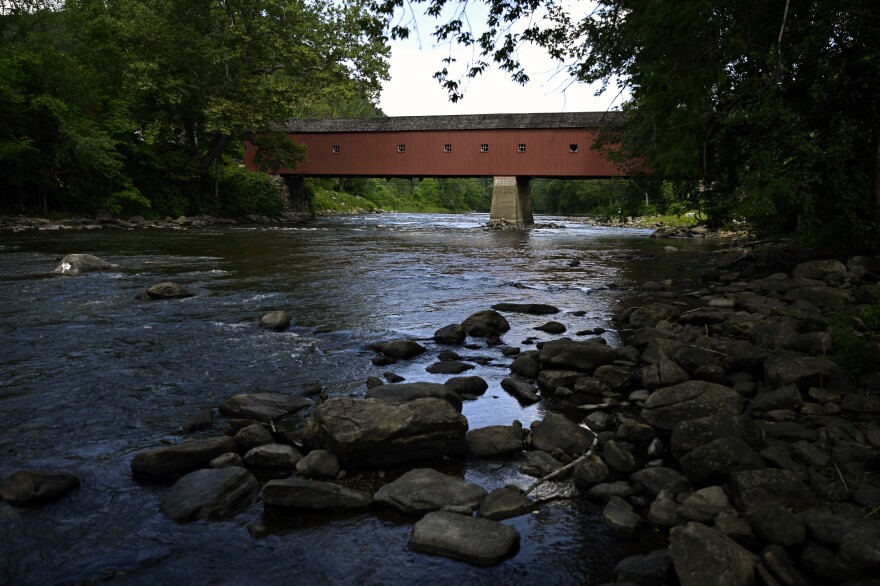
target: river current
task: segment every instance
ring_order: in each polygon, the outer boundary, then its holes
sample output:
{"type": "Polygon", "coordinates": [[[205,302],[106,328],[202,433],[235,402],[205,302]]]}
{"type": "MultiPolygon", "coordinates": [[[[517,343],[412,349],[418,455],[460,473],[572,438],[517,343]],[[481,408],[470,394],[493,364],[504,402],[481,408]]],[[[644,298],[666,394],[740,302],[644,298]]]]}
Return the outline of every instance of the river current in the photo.
{"type": "MultiPolygon", "coordinates": [[[[624,556],[644,550],[647,538],[625,541],[610,534],[601,519],[601,506],[573,494],[567,483],[548,483],[536,496],[547,499],[533,514],[505,521],[521,532],[519,553],[496,567],[485,568],[409,551],[407,544],[414,520],[381,511],[342,515],[295,515],[266,519],[260,502],[228,520],[177,524],[160,515],[159,503],[168,486],[142,484],[131,478],[130,461],[137,451],[181,440],[180,425],[201,408],[217,406],[233,394],[266,391],[298,394],[306,384],[320,383],[329,396],[362,396],[365,378],[392,371],[411,381],[443,382],[447,377],[425,372],[442,348],[430,341],[434,331],[499,302],[550,303],[563,311],[548,318],[507,313],[512,329],[503,337],[505,344],[530,349],[523,340],[555,337],[532,329],[552,318],[565,324],[568,334],[601,326],[610,345],[621,343],[610,322],[613,311],[645,281],[695,281],[690,265],[706,244],[675,241],[681,251],[668,255],[646,230],[596,228],[565,218],[538,218],[565,226],[527,231],[485,231],[486,215],[383,215],[337,217],[296,225],[242,225],[179,230],[157,229],[0,233],[0,476],[25,468],[62,468],[79,474],[83,487],[54,503],[30,510],[0,504],[0,582],[11,584],[70,584],[100,582],[127,584],[595,584],[611,580],[614,566],[624,556]],[[398,337],[417,338],[429,349],[422,357],[381,368],[371,364],[370,342],[398,337]],[[69,253],[93,253],[117,265],[114,269],[71,277],[50,274],[60,258],[69,253]],[[142,301],[135,298],[148,287],[166,279],[182,283],[198,294],[185,300],[142,301]],[[290,312],[294,326],[280,334],[258,328],[261,315],[276,308],[290,312]],[[254,524],[267,528],[258,539],[247,530],[254,524]]],[[[499,387],[511,363],[497,347],[457,351],[485,362],[469,372],[487,379],[489,392],[463,407],[471,428],[521,421],[525,426],[544,415],[544,403],[524,408],[499,387]]],[[[518,472],[518,462],[487,460],[453,464],[466,478],[490,490],[512,483],[525,487],[534,480],[518,472]]],[[[225,425],[218,417],[210,433],[221,433],[225,425]]]]}

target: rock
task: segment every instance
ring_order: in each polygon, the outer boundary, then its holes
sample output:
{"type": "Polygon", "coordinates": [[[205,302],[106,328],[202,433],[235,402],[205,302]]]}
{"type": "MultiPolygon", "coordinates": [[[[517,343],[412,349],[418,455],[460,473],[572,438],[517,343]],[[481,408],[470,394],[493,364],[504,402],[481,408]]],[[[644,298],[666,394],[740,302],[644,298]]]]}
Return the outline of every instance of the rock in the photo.
{"type": "Polygon", "coordinates": [[[295,478],[289,478],[278,480],[271,480],[263,487],[262,498],[265,505],[280,507],[319,510],[337,510],[360,509],[368,507],[372,502],[372,496],[367,492],[349,488],[328,482],[295,478]]]}
{"type": "Polygon", "coordinates": [[[642,524],[642,520],[640,516],[634,512],[633,508],[629,503],[618,496],[612,496],[602,511],[604,521],[608,527],[615,531],[626,534],[631,534],[642,524]]]}
{"type": "Polygon", "coordinates": [[[632,471],[635,467],[635,460],[631,452],[615,440],[608,440],[603,447],[603,457],[608,466],[617,472],[628,473],[632,471]]]}
{"type": "Polygon", "coordinates": [[[550,321],[535,327],[533,329],[547,333],[554,334],[559,334],[564,333],[566,329],[565,325],[559,322],[555,321],[550,321]]]}
{"type": "Polygon", "coordinates": [[[540,398],[536,391],[535,387],[527,381],[511,377],[501,380],[501,387],[510,394],[520,401],[527,404],[538,402],[540,398]]]}
{"type": "Polygon", "coordinates": [[[616,582],[631,582],[640,586],[665,586],[667,582],[667,576],[672,566],[672,562],[666,549],[659,549],[645,555],[636,555],[625,558],[618,563],[614,570],[614,574],[616,582]]]}
{"type": "Polygon", "coordinates": [[[446,380],[443,384],[451,390],[460,396],[465,395],[478,396],[484,394],[488,387],[488,383],[482,378],[478,376],[463,376],[461,377],[453,377],[446,380]]]}
{"type": "Polygon", "coordinates": [[[383,373],[383,377],[390,383],[400,383],[406,381],[405,377],[400,376],[393,372],[389,371],[383,373]]]}
{"type": "Polygon", "coordinates": [[[823,280],[840,281],[846,276],[847,270],[846,266],[835,258],[828,260],[817,260],[800,263],[793,268],[792,275],[795,278],[799,278],[823,280]]]}
{"type": "Polygon", "coordinates": [[[179,299],[192,297],[196,294],[179,283],[171,282],[162,282],[149,287],[146,291],[147,298],[152,299],[179,299]]]}
{"type": "Polygon", "coordinates": [[[462,408],[461,398],[449,387],[440,383],[418,382],[413,383],[385,384],[370,389],[365,393],[365,398],[397,403],[401,403],[428,397],[441,399],[447,402],[460,412],[462,408]]]}
{"type": "Polygon", "coordinates": [[[665,358],[660,360],[655,364],[650,364],[643,367],[640,372],[640,377],[643,385],[648,389],[653,390],[661,387],[675,385],[689,380],[690,376],[686,371],[673,361],[665,358]]]}
{"type": "Polygon", "coordinates": [[[241,456],[238,453],[230,452],[229,453],[223,454],[212,459],[208,464],[209,468],[219,468],[236,467],[245,468],[245,463],[241,456]]]}
{"type": "Polygon", "coordinates": [[[536,449],[551,453],[559,449],[572,457],[577,457],[584,453],[592,440],[593,434],[563,415],[552,413],[547,413],[543,420],[533,422],[531,428],[532,445],[536,449]]]}
{"type": "Polygon", "coordinates": [[[681,310],[677,307],[672,305],[660,303],[653,303],[638,308],[631,313],[629,317],[629,324],[634,328],[655,327],[660,321],[674,320],[681,314],[681,310]]]}
{"type": "Polygon", "coordinates": [[[312,405],[311,401],[305,397],[273,393],[255,393],[251,394],[239,394],[232,397],[220,407],[220,412],[228,417],[254,419],[259,421],[268,422],[279,418],[290,413],[298,411],[312,405]]]}
{"type": "Polygon", "coordinates": [[[164,480],[207,466],[212,459],[223,454],[237,451],[237,445],[231,437],[218,437],[189,440],[178,444],[150,449],[137,453],[132,460],[131,467],[134,476],[148,480],[164,480]]]}
{"type": "Polygon", "coordinates": [[[336,454],[343,465],[383,465],[464,453],[466,449],[465,435],[468,428],[467,420],[448,401],[430,397],[399,403],[371,399],[332,398],[316,408],[305,426],[304,441],[313,447],[326,449],[336,454]]]}
{"type": "Polygon", "coordinates": [[[519,533],[512,527],[488,519],[478,518],[447,512],[439,511],[429,513],[414,525],[409,547],[416,551],[450,557],[477,565],[485,566],[496,565],[509,556],[519,543],[519,533]]]}
{"type": "Polygon", "coordinates": [[[534,315],[546,315],[559,313],[559,309],[551,305],[543,304],[534,304],[528,303],[524,304],[512,303],[500,303],[495,305],[491,306],[494,310],[506,312],[519,313],[534,315]]]}
{"type": "Polygon", "coordinates": [[[682,520],[680,513],[680,506],[674,499],[672,493],[664,490],[660,492],[652,503],[649,510],[647,517],[648,522],[661,527],[672,527],[680,524],[682,520]]]}
{"type": "Polygon", "coordinates": [[[300,476],[310,478],[334,478],[338,475],[340,468],[339,461],[335,454],[328,451],[327,450],[314,450],[295,463],[296,471],[300,476]]]}
{"type": "Polygon", "coordinates": [[[767,383],[777,388],[792,384],[796,384],[800,389],[805,390],[813,386],[821,387],[824,378],[826,382],[838,369],[837,365],[827,358],[781,354],[775,354],[768,357],[764,363],[764,376],[767,383]]]}
{"type": "Polygon", "coordinates": [[[584,459],[574,466],[572,473],[572,477],[575,484],[579,487],[588,489],[604,481],[608,476],[610,472],[608,467],[601,457],[596,454],[591,454],[590,457],[584,459]]]}
{"type": "Polygon", "coordinates": [[[785,547],[792,547],[802,544],[806,539],[806,528],[804,522],[791,512],[777,503],[769,501],[759,501],[750,504],[747,508],[746,517],[756,535],[766,544],[773,544],[785,547]]]}
{"type": "Polygon", "coordinates": [[[24,469],[14,473],[0,482],[0,497],[13,505],[20,506],[35,506],[45,504],[57,500],[69,492],[80,487],[80,479],[75,475],[65,471],[24,469]]]}
{"type": "MultiPolygon", "coordinates": [[[[562,387],[575,390],[578,392],[591,392],[582,388],[584,384],[579,384],[581,380],[586,378],[583,373],[571,371],[555,370],[541,370],[538,376],[538,383],[541,389],[554,394],[558,388],[562,387]]],[[[598,386],[598,381],[595,381],[598,386]]]]}
{"type": "Polygon", "coordinates": [[[529,451],[524,454],[524,461],[520,469],[521,473],[540,478],[555,472],[564,465],[548,453],[538,450],[536,451],[529,451]]]}
{"type": "Polygon", "coordinates": [[[673,528],[670,533],[669,553],[682,586],[703,586],[710,584],[717,586],[754,586],[754,568],[758,561],[756,556],[732,540],[716,530],[694,521],[682,526],[673,528]]]}
{"type": "Polygon", "coordinates": [[[619,358],[618,351],[603,344],[565,340],[556,340],[544,344],[539,353],[539,363],[544,370],[571,370],[588,373],[593,373],[599,366],[610,364],[619,358]]]}
{"type": "Polygon", "coordinates": [[[614,497],[627,498],[636,495],[636,490],[630,484],[625,481],[618,481],[614,482],[597,484],[589,489],[586,494],[589,499],[607,501],[614,497]]]}
{"type": "Polygon", "coordinates": [[[620,441],[643,443],[649,442],[656,438],[656,432],[651,426],[631,419],[628,419],[621,422],[616,431],[616,436],[620,441]]]}
{"type": "Polygon", "coordinates": [[[426,371],[433,374],[460,374],[466,371],[474,369],[474,365],[458,361],[440,361],[426,367],[426,371]]]}
{"type": "Polygon", "coordinates": [[[739,439],[747,443],[758,445],[760,438],[760,432],[754,421],[748,416],[723,413],[682,421],[674,426],[671,438],[671,448],[673,455],[680,458],[686,453],[713,440],[726,437],[739,439]]]}
{"type": "Polygon", "coordinates": [[[653,426],[670,431],[679,423],[700,417],[715,415],[739,415],[742,410],[742,399],[737,392],[728,387],[704,381],[688,381],[677,385],[660,389],[651,394],[645,402],[641,417],[653,426]]]}
{"type": "Polygon", "coordinates": [[[726,437],[716,439],[693,450],[680,458],[681,469],[690,480],[698,484],[717,479],[724,480],[732,473],[736,471],[761,469],[765,467],[763,459],[744,442],[737,438],[726,437]]]}
{"type": "Polygon", "coordinates": [[[796,384],[791,384],[776,390],[760,393],[753,398],[748,408],[748,412],[755,412],[764,413],[775,410],[782,409],[799,410],[803,403],[803,398],[796,384]]]}
{"type": "Polygon", "coordinates": [[[794,288],[787,291],[784,296],[785,299],[791,301],[805,301],[826,312],[834,312],[840,308],[852,303],[852,295],[850,291],[826,285],[815,285],[809,286],[794,288]]]}
{"type": "Polygon", "coordinates": [[[841,406],[844,410],[856,413],[872,414],[876,415],[880,414],[880,395],[867,395],[859,393],[850,393],[843,396],[841,406]]]}
{"type": "Polygon", "coordinates": [[[593,376],[602,383],[614,391],[622,391],[629,388],[633,377],[633,372],[631,368],[623,366],[609,365],[601,365],[594,371],[593,376]]]}
{"type": "Polygon", "coordinates": [[[768,546],[761,554],[762,563],[756,568],[764,582],[770,584],[784,584],[787,586],[809,586],[813,583],[804,576],[791,560],[785,550],[778,546],[768,546]],[[765,576],[762,571],[769,573],[769,576],[765,576]]]}
{"type": "Polygon", "coordinates": [[[55,274],[70,275],[76,275],[81,272],[101,270],[116,267],[117,265],[112,264],[96,256],[88,254],[67,254],[59,263],[52,272],[55,274]]]}
{"type": "Polygon", "coordinates": [[[244,456],[244,461],[248,467],[267,470],[277,470],[292,471],[302,456],[296,449],[291,446],[284,444],[274,443],[255,447],[248,451],[244,456]]]}
{"type": "Polygon", "coordinates": [[[494,310],[484,310],[473,314],[466,319],[461,325],[464,330],[470,335],[474,337],[497,337],[510,329],[509,323],[501,314],[494,310]]]}
{"type": "Polygon", "coordinates": [[[464,342],[467,334],[463,327],[459,324],[452,324],[441,328],[436,331],[433,336],[434,341],[441,344],[458,345],[464,342]]]}
{"type": "Polygon", "coordinates": [[[530,513],[536,508],[536,504],[519,490],[506,487],[494,490],[485,497],[480,505],[479,512],[480,516],[496,521],[519,516],[530,513]]]}
{"type": "Polygon", "coordinates": [[[205,469],[192,472],[180,478],[163,498],[161,504],[161,511],[172,520],[179,522],[194,520],[218,519],[232,515],[256,501],[260,491],[260,484],[251,473],[240,467],[227,467],[218,469],[205,469]]]}
{"type": "Polygon", "coordinates": [[[495,425],[471,430],[466,433],[469,454],[480,457],[489,457],[503,455],[522,450],[523,446],[523,432],[522,425],[517,422],[513,425],[509,426],[495,425]]]}
{"type": "Polygon", "coordinates": [[[260,322],[260,326],[265,329],[276,331],[282,331],[286,329],[290,326],[291,320],[290,316],[284,311],[279,310],[269,312],[263,315],[260,322]]]}
{"type": "Polygon", "coordinates": [[[245,453],[255,447],[274,443],[275,440],[270,431],[265,428],[262,424],[253,424],[240,429],[233,437],[241,452],[245,453]]]}
{"type": "Polygon", "coordinates": [[[540,353],[538,350],[525,351],[516,357],[510,367],[512,372],[520,375],[525,378],[533,380],[537,378],[540,368],[538,357],[540,353]]]}
{"type": "Polygon", "coordinates": [[[769,469],[759,470],[746,470],[732,474],[729,485],[730,495],[736,507],[741,510],[745,510],[750,503],[767,502],[775,502],[786,508],[799,510],[811,507],[816,504],[816,497],[804,483],[793,473],[787,470],[769,469]]]}
{"type": "Polygon", "coordinates": [[[695,521],[711,525],[719,514],[736,514],[721,486],[710,486],[694,492],[683,501],[679,510],[680,516],[687,521],[695,521]]]}
{"type": "Polygon", "coordinates": [[[381,487],[374,495],[375,502],[393,507],[407,514],[422,514],[448,507],[467,509],[471,511],[475,510],[487,494],[486,490],[479,486],[428,468],[411,470],[392,482],[381,487]]]}
{"type": "Polygon", "coordinates": [[[653,497],[657,495],[662,490],[668,491],[673,495],[677,495],[687,490],[689,486],[687,479],[674,469],[660,466],[654,466],[637,471],[630,476],[631,482],[642,486],[647,494],[653,497]]]}
{"type": "Polygon", "coordinates": [[[839,552],[840,559],[851,572],[860,577],[867,578],[875,578],[880,575],[880,523],[874,522],[860,527],[846,534],[842,540],[839,552]]]}
{"type": "Polygon", "coordinates": [[[419,355],[425,352],[426,348],[414,340],[402,339],[398,339],[388,341],[378,342],[371,345],[371,348],[391,358],[398,359],[408,359],[419,355]]]}

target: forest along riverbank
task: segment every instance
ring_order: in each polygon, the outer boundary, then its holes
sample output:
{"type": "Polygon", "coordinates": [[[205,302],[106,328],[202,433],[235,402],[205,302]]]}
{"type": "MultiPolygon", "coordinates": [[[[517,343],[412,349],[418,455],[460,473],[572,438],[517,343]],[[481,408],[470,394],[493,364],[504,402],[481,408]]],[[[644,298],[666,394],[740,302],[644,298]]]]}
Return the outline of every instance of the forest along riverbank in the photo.
{"type": "MultiPolygon", "coordinates": [[[[402,528],[410,549],[503,569],[530,555],[530,527],[522,523],[560,504],[580,510],[581,503],[598,503],[599,521],[616,540],[633,539],[645,553],[627,557],[625,547],[611,546],[619,555],[608,568],[561,582],[591,583],[610,578],[644,584],[748,584],[757,572],[767,584],[836,583],[876,575],[877,553],[878,373],[869,371],[856,378],[831,360],[837,351],[828,329],[842,309],[878,304],[878,270],[869,258],[798,263],[784,273],[757,261],[748,249],[731,249],[714,260],[686,292],[663,280],[640,284],[637,304],[618,313],[616,328],[622,342],[608,345],[605,327],[566,331],[578,315],[560,312],[548,291],[531,291],[438,328],[429,339],[399,338],[372,343],[372,365],[385,372],[367,380],[368,390],[330,396],[321,386],[305,386],[300,393],[240,393],[218,404],[223,424],[209,408],[187,421],[187,439],[168,445],[143,446],[126,463],[164,515],[176,521],[245,515],[261,497],[263,516],[247,524],[253,537],[276,536],[294,510],[366,511],[367,518],[392,511],[409,519],[402,528]],[[493,361],[502,366],[499,386],[522,406],[526,424],[468,425],[469,404],[479,404],[496,381],[470,373],[493,361]],[[537,319],[534,333],[513,346],[509,337],[537,319]],[[645,539],[654,526],[669,536],[668,548],[645,539]],[[442,383],[415,380],[427,355],[429,377],[442,383]],[[544,482],[524,479],[523,474],[539,479],[560,470],[562,474],[544,482]]],[[[71,476],[34,476],[26,472],[4,483],[3,498],[23,505],[28,487],[58,484],[57,496],[77,485],[71,476]]],[[[284,333],[289,323],[284,314],[266,312],[263,327],[284,333]]],[[[865,321],[853,333],[872,335],[865,321]]]]}

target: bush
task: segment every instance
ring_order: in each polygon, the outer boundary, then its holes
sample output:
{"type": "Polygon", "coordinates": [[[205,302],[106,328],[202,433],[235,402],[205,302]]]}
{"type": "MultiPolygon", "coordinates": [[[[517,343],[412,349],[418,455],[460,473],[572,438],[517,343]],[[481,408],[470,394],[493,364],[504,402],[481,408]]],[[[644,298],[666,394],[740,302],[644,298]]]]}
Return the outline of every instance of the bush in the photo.
{"type": "Polygon", "coordinates": [[[279,216],[284,210],[284,204],[282,196],[266,175],[258,172],[252,172],[243,167],[229,165],[221,168],[219,180],[219,192],[221,208],[221,214],[229,216],[260,215],[271,216],[279,216]]]}

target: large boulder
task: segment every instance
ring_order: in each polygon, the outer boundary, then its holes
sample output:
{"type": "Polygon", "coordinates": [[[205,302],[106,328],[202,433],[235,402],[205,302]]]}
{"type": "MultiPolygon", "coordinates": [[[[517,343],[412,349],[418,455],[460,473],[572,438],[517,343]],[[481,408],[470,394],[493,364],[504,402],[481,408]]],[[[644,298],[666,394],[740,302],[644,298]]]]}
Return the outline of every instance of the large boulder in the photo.
{"type": "Polygon", "coordinates": [[[265,505],[281,507],[320,510],[342,510],[367,508],[372,502],[372,496],[367,492],[345,487],[329,482],[291,478],[276,480],[271,480],[263,487],[262,498],[265,505]]]}
{"type": "Polygon", "coordinates": [[[452,507],[470,512],[476,509],[487,495],[487,491],[478,485],[442,473],[432,469],[413,469],[396,480],[380,488],[374,495],[375,502],[391,506],[405,513],[418,515],[448,507],[452,507]]]}
{"type": "Polygon", "coordinates": [[[302,456],[296,448],[286,444],[272,443],[255,447],[248,451],[244,456],[244,461],[249,467],[258,469],[267,470],[292,471],[302,456]]]}
{"type": "Polygon", "coordinates": [[[207,466],[212,459],[223,454],[236,451],[238,446],[231,437],[216,437],[190,440],[177,444],[150,449],[137,453],[130,464],[134,476],[148,480],[160,480],[169,479],[194,470],[207,466]]]}
{"type": "Polygon", "coordinates": [[[116,267],[117,265],[112,264],[94,255],[88,254],[67,254],[59,263],[52,272],[55,274],[70,275],[76,275],[81,272],[101,270],[116,267]]]}
{"type": "Polygon", "coordinates": [[[520,516],[529,513],[535,509],[535,502],[526,496],[522,491],[507,487],[503,487],[493,491],[486,496],[481,503],[479,510],[479,515],[487,519],[500,520],[520,516]]]}
{"type": "Polygon", "coordinates": [[[495,425],[471,430],[466,433],[469,454],[480,457],[489,457],[503,455],[522,450],[523,444],[523,429],[520,423],[515,421],[514,425],[509,426],[495,425]]]}
{"type": "Polygon", "coordinates": [[[563,415],[554,413],[547,413],[543,420],[533,422],[531,428],[532,445],[536,449],[548,452],[560,450],[573,457],[577,457],[585,452],[593,438],[593,434],[576,423],[563,415]]]}
{"type": "Polygon", "coordinates": [[[475,396],[484,394],[488,388],[488,383],[482,378],[478,376],[462,376],[449,378],[442,384],[460,396],[465,395],[475,396]]]}
{"type": "Polygon", "coordinates": [[[461,325],[464,330],[470,335],[474,337],[496,337],[509,330],[510,326],[507,320],[501,314],[494,310],[484,310],[475,313],[468,317],[461,325]]]}
{"type": "Polygon", "coordinates": [[[296,471],[301,476],[309,478],[334,478],[338,475],[340,468],[338,459],[335,454],[325,450],[314,450],[308,454],[296,463],[296,471]]]}
{"type": "Polygon", "coordinates": [[[391,358],[400,359],[408,359],[419,355],[425,352],[426,348],[414,340],[404,339],[393,340],[378,342],[371,345],[371,348],[391,358]]]}
{"type": "Polygon", "coordinates": [[[487,519],[473,517],[449,512],[437,511],[428,514],[414,525],[409,547],[416,551],[455,558],[472,564],[484,566],[496,565],[509,556],[515,549],[519,542],[519,533],[515,528],[487,519]]]}
{"type": "Polygon", "coordinates": [[[744,415],[734,415],[727,413],[721,413],[682,421],[675,425],[672,432],[670,444],[673,455],[679,458],[691,450],[723,437],[737,438],[755,447],[760,443],[760,432],[754,420],[744,415]]]}
{"type": "Polygon", "coordinates": [[[742,398],[734,389],[718,384],[705,381],[688,381],[677,385],[660,389],[651,394],[645,402],[641,418],[656,427],[670,431],[679,423],[695,418],[721,414],[737,415],[742,412],[742,398]]]}
{"type": "Polygon", "coordinates": [[[16,472],[0,482],[0,497],[13,505],[26,506],[41,505],[58,499],[68,492],[80,487],[80,479],[75,475],[66,471],[24,469],[16,472]]]}
{"type": "Polygon", "coordinates": [[[521,402],[527,404],[538,402],[540,398],[534,386],[527,381],[512,377],[507,377],[500,382],[502,388],[521,402]]]}
{"type": "Polygon", "coordinates": [[[304,441],[312,447],[326,449],[336,454],[344,465],[384,465],[464,453],[466,449],[465,435],[468,428],[467,420],[446,400],[428,397],[400,403],[394,403],[373,399],[333,398],[316,408],[308,420],[304,434],[304,441]]]}
{"type": "Polygon", "coordinates": [[[764,364],[764,372],[765,380],[776,389],[793,383],[803,390],[813,386],[821,387],[824,380],[836,373],[839,369],[836,364],[827,358],[782,354],[776,354],[768,357],[764,364]]]}
{"type": "Polygon", "coordinates": [[[708,443],[698,447],[684,455],[680,460],[681,469],[690,480],[698,484],[715,479],[724,480],[732,473],[743,470],[763,469],[765,465],[761,456],[740,439],[733,437],[725,437],[713,440],[708,443]]]}
{"type": "Polygon", "coordinates": [[[715,529],[696,522],[690,522],[685,525],[673,528],[670,533],[669,553],[682,586],[703,586],[710,584],[717,586],[755,586],[754,572],[758,557],[715,529]]]}
{"type": "Polygon", "coordinates": [[[275,393],[254,393],[252,394],[239,394],[232,397],[220,407],[221,414],[230,417],[252,419],[267,422],[274,420],[293,412],[303,409],[312,405],[311,401],[305,397],[275,393]]]}
{"type": "Polygon", "coordinates": [[[217,469],[205,469],[194,471],[180,478],[163,498],[161,504],[161,511],[172,520],[179,522],[194,520],[215,519],[229,516],[256,501],[260,491],[260,484],[252,474],[243,468],[235,467],[228,467],[217,469]]]}
{"type": "Polygon", "coordinates": [[[411,383],[385,384],[369,389],[365,394],[365,398],[400,403],[427,397],[442,399],[450,403],[458,411],[462,410],[462,400],[453,389],[443,384],[426,382],[413,382],[411,383]]]}
{"type": "Polygon", "coordinates": [[[760,470],[746,470],[734,473],[729,484],[729,490],[733,503],[741,510],[747,509],[750,504],[762,502],[775,502],[788,509],[801,510],[814,506],[817,501],[816,496],[795,473],[787,470],[769,468],[760,470]]]}
{"type": "Polygon", "coordinates": [[[588,373],[592,373],[600,366],[612,363],[620,357],[618,351],[606,345],[592,342],[585,342],[565,340],[556,340],[544,344],[540,350],[539,359],[542,368],[546,370],[571,370],[588,373]]]}
{"type": "Polygon", "coordinates": [[[438,343],[453,345],[457,345],[463,343],[466,338],[466,333],[463,327],[459,324],[452,324],[438,329],[433,336],[434,341],[438,343]]]}

